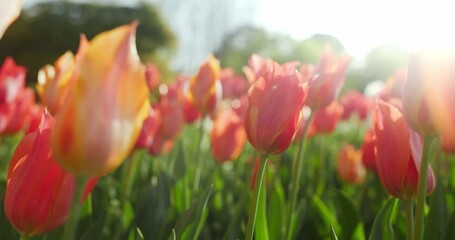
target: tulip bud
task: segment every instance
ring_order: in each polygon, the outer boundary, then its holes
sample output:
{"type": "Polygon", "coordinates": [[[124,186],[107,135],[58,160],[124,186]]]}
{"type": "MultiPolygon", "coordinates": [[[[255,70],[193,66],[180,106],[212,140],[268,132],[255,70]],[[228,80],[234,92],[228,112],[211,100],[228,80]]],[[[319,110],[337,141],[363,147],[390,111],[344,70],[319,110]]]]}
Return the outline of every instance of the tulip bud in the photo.
{"type": "Polygon", "coordinates": [[[76,67],[71,80],[72,84],[67,101],[56,117],[56,124],[52,140],[53,151],[57,160],[68,170],[82,176],[100,176],[115,170],[132,150],[139,135],[143,122],[147,115],[150,107],[148,88],[145,79],[143,69],[136,51],[135,38],[137,23],[133,23],[99,34],[80,51],[80,55],[76,60],[76,67]]]}
{"type": "Polygon", "coordinates": [[[352,90],[343,95],[343,96],[340,101],[343,108],[343,112],[341,116],[341,119],[345,120],[349,119],[352,115],[356,114],[359,119],[364,121],[367,117],[369,110],[369,106],[370,104],[367,98],[361,93],[357,91],[353,90],[352,90]]]}
{"type": "Polygon", "coordinates": [[[308,97],[305,104],[313,109],[318,109],[326,106],[336,99],[344,83],[346,70],[351,60],[349,56],[338,57],[330,48],[326,48],[324,51],[318,64],[317,63],[312,71],[315,77],[315,78],[309,81],[308,97]]]}
{"type": "Polygon", "coordinates": [[[353,184],[360,184],[364,181],[366,174],[365,168],[362,163],[361,151],[357,150],[351,145],[345,144],[341,149],[338,156],[337,167],[337,172],[340,178],[348,183],[353,184]]]}
{"type": "Polygon", "coordinates": [[[375,139],[374,133],[374,129],[370,128],[365,135],[362,146],[361,145],[362,156],[362,160],[363,164],[367,169],[371,171],[376,172],[376,158],[374,150],[374,137],[375,139]]]}
{"type": "Polygon", "coordinates": [[[337,101],[333,101],[332,103],[325,107],[317,110],[315,110],[313,121],[311,122],[312,126],[311,127],[314,134],[325,134],[334,132],[341,115],[343,112],[343,108],[337,101]]]}
{"type": "Polygon", "coordinates": [[[235,160],[240,154],[245,144],[246,138],[245,131],[243,127],[243,122],[234,110],[230,109],[231,110],[226,110],[219,114],[215,120],[213,128],[211,135],[211,146],[212,154],[215,160],[220,163],[226,161],[231,160],[235,160]]]}
{"type": "Polygon", "coordinates": [[[245,119],[245,128],[248,140],[257,151],[262,154],[276,154],[285,150],[290,144],[299,125],[301,117],[301,110],[306,97],[308,79],[304,79],[302,75],[297,71],[290,69],[285,70],[279,65],[275,63],[273,67],[264,72],[254,83],[250,88],[248,92],[248,100],[249,100],[247,113],[245,119]]]}
{"type": "MultiPolygon", "coordinates": [[[[376,166],[378,174],[382,183],[389,193],[394,196],[401,199],[410,199],[415,197],[417,193],[418,178],[420,171],[422,148],[422,140],[418,134],[409,129],[400,110],[394,106],[379,99],[376,99],[373,112],[374,134],[376,136],[374,141],[376,158],[376,166]]],[[[431,166],[429,166],[429,172],[427,180],[427,195],[431,193],[435,187],[435,178],[431,166]]]]}
{"type": "MultiPolygon", "coordinates": [[[[15,150],[8,169],[7,182],[4,205],[6,216],[11,224],[20,232],[25,235],[30,236],[38,235],[51,230],[62,224],[69,213],[73,193],[75,185],[75,176],[62,169],[59,164],[55,161],[52,153],[50,144],[51,134],[53,130],[54,121],[50,114],[45,112],[42,118],[41,123],[37,131],[27,134],[19,143],[15,150]]],[[[97,179],[93,178],[86,184],[84,198],[85,199],[96,184],[97,179]]]]}
{"type": "Polygon", "coordinates": [[[206,61],[200,67],[198,73],[191,78],[189,84],[188,98],[191,103],[204,115],[214,110],[216,105],[220,100],[222,96],[221,84],[219,79],[220,75],[220,68],[218,60],[211,54],[206,61]]]}

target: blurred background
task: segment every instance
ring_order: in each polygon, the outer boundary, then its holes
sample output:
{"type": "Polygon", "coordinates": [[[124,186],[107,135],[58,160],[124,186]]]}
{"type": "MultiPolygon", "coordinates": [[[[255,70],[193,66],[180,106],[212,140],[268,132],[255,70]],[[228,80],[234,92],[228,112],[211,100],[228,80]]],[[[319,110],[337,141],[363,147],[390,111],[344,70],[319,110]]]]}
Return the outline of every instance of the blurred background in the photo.
{"type": "Polygon", "coordinates": [[[39,68],[46,64],[54,62],[67,49],[76,52],[81,32],[90,39],[97,33],[139,18],[138,41],[139,54],[144,62],[157,62],[164,73],[165,78],[171,80],[175,72],[193,74],[208,54],[213,53],[220,59],[223,67],[232,67],[239,73],[253,52],[280,62],[295,60],[315,63],[325,45],[330,45],[336,52],[350,54],[354,58],[347,75],[347,88],[355,88],[361,90],[371,81],[382,80],[393,73],[397,67],[406,67],[408,56],[414,49],[433,45],[440,46],[454,42],[455,34],[451,34],[448,26],[454,19],[450,11],[451,7],[446,1],[400,1],[346,0],[342,1],[332,0],[305,1],[293,0],[144,0],[52,1],[34,0],[24,0],[24,7],[20,17],[8,30],[0,43],[0,59],[4,59],[7,55],[12,55],[19,64],[25,65],[29,69],[28,82],[34,82],[39,68]]]}

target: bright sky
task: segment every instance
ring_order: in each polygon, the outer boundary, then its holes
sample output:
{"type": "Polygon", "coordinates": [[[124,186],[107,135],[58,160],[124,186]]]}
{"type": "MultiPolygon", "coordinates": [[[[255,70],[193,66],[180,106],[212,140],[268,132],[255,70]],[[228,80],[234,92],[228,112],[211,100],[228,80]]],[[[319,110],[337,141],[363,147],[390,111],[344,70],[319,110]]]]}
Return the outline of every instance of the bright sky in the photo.
{"type": "Polygon", "coordinates": [[[413,1],[403,0],[309,0],[263,0],[263,4],[259,14],[258,24],[277,31],[289,33],[292,37],[303,38],[308,37],[316,33],[326,33],[337,37],[345,46],[350,54],[359,57],[363,56],[373,47],[386,43],[398,44],[411,51],[421,47],[448,45],[455,43],[455,21],[455,2],[436,0],[417,0],[413,1]]]}

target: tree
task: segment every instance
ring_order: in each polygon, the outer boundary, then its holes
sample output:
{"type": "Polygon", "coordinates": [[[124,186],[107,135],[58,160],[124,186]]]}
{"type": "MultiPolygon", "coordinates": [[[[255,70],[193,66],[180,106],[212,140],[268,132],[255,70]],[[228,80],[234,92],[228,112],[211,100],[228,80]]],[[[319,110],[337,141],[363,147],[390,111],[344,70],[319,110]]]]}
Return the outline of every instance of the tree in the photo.
{"type": "Polygon", "coordinates": [[[90,39],[98,33],[114,28],[120,25],[130,23],[136,19],[140,22],[137,32],[137,45],[142,61],[159,60],[161,51],[170,52],[176,44],[173,35],[164,23],[156,9],[152,5],[140,4],[134,8],[106,5],[80,4],[65,2],[47,2],[23,10],[19,18],[8,30],[0,41],[0,60],[12,55],[18,63],[27,67],[28,71],[27,79],[29,83],[34,83],[39,69],[46,64],[52,63],[68,49],[76,53],[81,33],[86,35],[90,39]]]}

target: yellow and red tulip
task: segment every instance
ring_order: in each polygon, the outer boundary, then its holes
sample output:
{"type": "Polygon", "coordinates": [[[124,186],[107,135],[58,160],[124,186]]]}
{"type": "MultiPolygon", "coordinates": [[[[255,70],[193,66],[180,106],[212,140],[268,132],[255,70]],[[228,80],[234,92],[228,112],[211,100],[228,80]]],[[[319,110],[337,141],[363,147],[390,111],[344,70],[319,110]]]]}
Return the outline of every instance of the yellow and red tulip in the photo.
{"type": "Polygon", "coordinates": [[[204,115],[208,114],[215,109],[216,105],[220,100],[222,96],[222,92],[220,80],[220,70],[219,61],[211,54],[204,63],[200,67],[198,73],[191,78],[189,82],[188,95],[189,100],[194,106],[200,112],[204,115]]]}
{"type": "Polygon", "coordinates": [[[339,177],[344,181],[351,184],[359,184],[363,183],[366,175],[366,171],[363,165],[362,160],[362,151],[355,149],[351,144],[346,144],[342,146],[342,147],[338,155],[337,168],[337,172],[339,177]]]}
{"type": "Polygon", "coordinates": [[[57,160],[67,169],[74,173],[84,176],[98,176],[106,174],[114,170],[123,162],[134,146],[150,107],[148,88],[145,79],[143,69],[136,50],[135,37],[137,23],[133,23],[99,34],[79,52],[80,56],[76,60],[76,67],[70,81],[73,81],[66,103],[56,116],[56,124],[52,140],[53,151],[57,160]]]}
{"type": "Polygon", "coordinates": [[[74,55],[69,51],[60,56],[53,65],[47,65],[40,69],[38,76],[38,82],[36,86],[36,89],[42,105],[46,107],[51,114],[55,115],[58,111],[64,104],[66,100],[70,86],[70,79],[72,75],[73,71],[75,67],[75,62],[74,55]]]}

